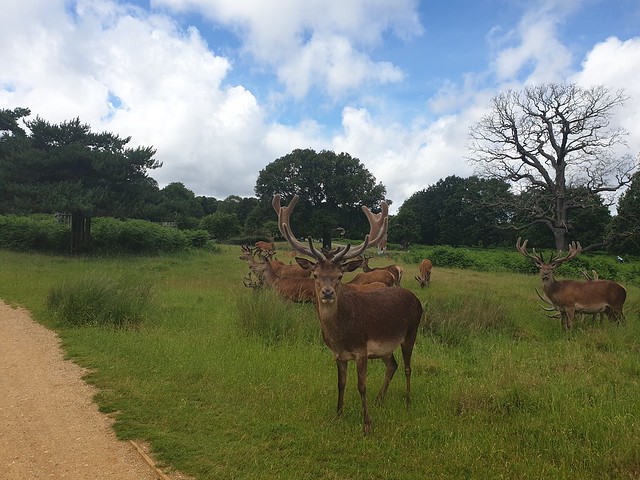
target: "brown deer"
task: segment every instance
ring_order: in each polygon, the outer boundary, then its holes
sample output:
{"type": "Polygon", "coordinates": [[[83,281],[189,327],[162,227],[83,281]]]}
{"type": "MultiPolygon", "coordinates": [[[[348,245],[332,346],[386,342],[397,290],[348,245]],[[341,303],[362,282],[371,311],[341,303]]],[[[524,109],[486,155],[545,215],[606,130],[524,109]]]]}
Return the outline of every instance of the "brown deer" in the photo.
{"type": "Polygon", "coordinates": [[[572,280],[555,280],[553,270],[562,263],[576,257],[582,250],[580,243],[572,242],[566,255],[562,257],[552,254],[548,262],[545,262],[541,254],[537,253],[533,249],[533,254],[529,254],[526,247],[528,241],[521,242],[519,237],[516,244],[517,251],[530,260],[539,268],[544,292],[556,311],[560,312],[563,327],[566,331],[572,328],[575,313],[593,314],[604,312],[619,323],[624,321],[623,307],[626,299],[626,289],[615,281],[605,280],[580,281],[572,280]]]}
{"type": "Polygon", "coordinates": [[[242,246],[243,253],[239,258],[248,262],[249,266],[256,263],[254,257],[256,253],[263,254],[268,260],[277,276],[281,278],[306,278],[310,276],[309,272],[303,269],[298,265],[287,265],[280,261],[272,259],[273,252],[265,253],[261,252],[258,248],[254,249],[246,245],[242,246]]]}
{"type": "Polygon", "coordinates": [[[258,241],[255,243],[255,247],[262,253],[266,254],[271,252],[275,252],[275,246],[274,242],[258,241]]]}
{"type": "Polygon", "coordinates": [[[260,262],[251,262],[250,269],[255,273],[257,277],[263,280],[264,284],[271,288],[281,297],[287,300],[300,303],[312,302],[315,298],[315,284],[313,278],[279,277],[266,257],[259,253],[258,255],[260,262]]]}
{"type": "Polygon", "coordinates": [[[373,257],[364,255],[362,257],[363,259],[362,268],[364,272],[369,272],[382,270],[387,271],[393,276],[395,281],[393,285],[400,286],[401,280],[404,269],[398,265],[388,265],[384,267],[371,268],[367,262],[373,257]]]}
{"type": "Polygon", "coordinates": [[[307,245],[297,240],[290,227],[290,215],[298,200],[296,195],[287,207],[280,207],[280,195],[275,195],[273,205],[278,215],[278,221],[282,234],[296,251],[316,261],[296,256],[296,261],[304,268],[310,270],[315,283],[315,306],[324,341],[335,356],[338,374],[338,392],[337,413],[342,413],[347,371],[347,361],[356,361],[359,390],[363,413],[363,430],[365,435],[370,432],[371,424],[367,401],[366,382],[368,359],[382,358],[386,367],[385,377],[378,396],[379,402],[383,399],[398,365],[392,352],[401,345],[405,369],[407,406],[410,399],[411,357],[423,311],[422,303],[412,292],[401,287],[382,288],[368,292],[348,291],[341,281],[345,272],[353,271],[361,265],[363,259],[348,261],[361,255],[368,246],[376,246],[386,231],[388,219],[388,208],[386,202],[382,202],[382,214],[372,214],[368,208],[362,207],[370,222],[370,233],[366,235],[363,243],[352,249],[350,244],[329,252],[316,250],[310,238],[307,245]]]}
{"type": "Polygon", "coordinates": [[[352,285],[361,285],[368,284],[374,282],[383,283],[387,286],[397,286],[397,282],[396,277],[389,272],[385,270],[376,270],[368,272],[361,272],[356,275],[353,279],[345,284],[352,285]]]}
{"type": "Polygon", "coordinates": [[[414,277],[419,283],[421,288],[425,288],[425,285],[430,285],[430,279],[432,267],[432,262],[428,259],[423,259],[419,265],[419,276],[414,277]]]}

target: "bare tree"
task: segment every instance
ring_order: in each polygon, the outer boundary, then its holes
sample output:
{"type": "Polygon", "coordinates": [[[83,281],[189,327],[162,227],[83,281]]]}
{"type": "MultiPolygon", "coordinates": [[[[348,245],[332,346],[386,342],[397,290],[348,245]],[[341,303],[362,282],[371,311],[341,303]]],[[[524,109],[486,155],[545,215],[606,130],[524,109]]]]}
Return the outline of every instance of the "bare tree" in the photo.
{"type": "Polygon", "coordinates": [[[603,86],[597,86],[586,89],[573,84],[545,84],[526,88],[521,91],[509,90],[493,98],[490,112],[470,129],[470,161],[479,165],[479,175],[510,181],[526,204],[520,206],[528,223],[517,226],[522,229],[535,223],[543,223],[552,231],[557,250],[566,251],[569,243],[570,214],[572,210],[594,206],[594,196],[611,196],[606,200],[612,204],[614,200],[612,193],[629,184],[636,162],[630,154],[619,155],[618,150],[625,145],[626,130],[611,126],[610,120],[616,108],[623,105],[626,99],[623,91],[612,92],[603,86]]]}

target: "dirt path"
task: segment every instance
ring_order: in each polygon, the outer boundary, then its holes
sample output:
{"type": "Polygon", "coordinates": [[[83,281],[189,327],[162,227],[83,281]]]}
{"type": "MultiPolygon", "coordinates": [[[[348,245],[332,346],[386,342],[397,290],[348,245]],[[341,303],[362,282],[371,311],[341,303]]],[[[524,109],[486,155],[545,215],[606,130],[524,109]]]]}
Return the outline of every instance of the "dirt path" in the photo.
{"type": "Polygon", "coordinates": [[[112,420],[99,412],[92,400],[95,390],[82,380],[84,369],[64,359],[57,335],[34,321],[26,310],[11,308],[0,300],[0,478],[7,480],[53,479],[90,480],[101,479],[124,480],[153,480],[161,477],[146,463],[131,443],[118,440],[112,428],[112,420]]]}

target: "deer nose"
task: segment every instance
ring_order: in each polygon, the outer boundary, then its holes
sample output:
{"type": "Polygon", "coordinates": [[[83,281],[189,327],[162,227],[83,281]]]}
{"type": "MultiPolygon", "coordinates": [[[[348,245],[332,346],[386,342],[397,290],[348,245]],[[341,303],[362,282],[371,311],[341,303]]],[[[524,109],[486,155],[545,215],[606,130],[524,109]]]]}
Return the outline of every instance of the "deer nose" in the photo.
{"type": "Polygon", "coordinates": [[[333,299],[335,295],[335,291],[333,288],[329,287],[323,287],[321,291],[321,297],[323,301],[327,300],[331,300],[333,299]]]}

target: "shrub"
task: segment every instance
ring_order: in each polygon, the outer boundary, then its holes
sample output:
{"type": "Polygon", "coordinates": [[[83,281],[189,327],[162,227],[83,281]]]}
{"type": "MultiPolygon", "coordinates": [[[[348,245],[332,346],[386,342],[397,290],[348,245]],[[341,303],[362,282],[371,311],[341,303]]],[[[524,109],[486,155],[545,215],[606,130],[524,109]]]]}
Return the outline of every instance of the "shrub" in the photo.
{"type": "Polygon", "coordinates": [[[73,326],[102,326],[119,327],[134,326],[141,323],[150,307],[151,293],[151,286],[147,284],[128,278],[115,279],[104,276],[87,276],[80,278],[74,279],[53,287],[49,292],[46,303],[48,309],[56,320],[64,325],[73,326]]]}
{"type": "Polygon", "coordinates": [[[134,253],[132,254],[171,252],[187,249],[191,244],[189,236],[183,231],[173,228],[165,228],[155,223],[141,220],[119,220],[112,218],[102,217],[94,219],[92,226],[92,250],[103,253],[134,253]]]}
{"type": "Polygon", "coordinates": [[[21,251],[28,251],[33,250],[54,253],[63,253],[69,251],[70,245],[70,230],[68,226],[57,222],[53,215],[41,216],[23,216],[9,215],[0,217],[0,248],[21,251]]]}

